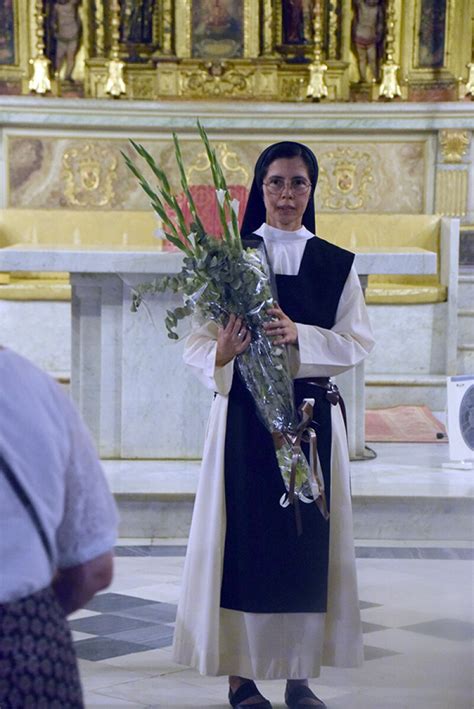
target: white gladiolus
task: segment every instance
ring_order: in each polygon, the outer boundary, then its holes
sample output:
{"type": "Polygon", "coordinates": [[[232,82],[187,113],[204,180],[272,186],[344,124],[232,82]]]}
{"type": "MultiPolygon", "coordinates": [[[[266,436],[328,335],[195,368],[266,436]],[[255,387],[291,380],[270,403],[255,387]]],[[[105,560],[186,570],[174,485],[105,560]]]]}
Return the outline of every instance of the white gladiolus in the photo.
{"type": "Polygon", "coordinates": [[[224,204],[226,194],[226,190],[222,189],[216,189],[216,196],[221,208],[224,204]]]}
{"type": "Polygon", "coordinates": [[[159,239],[163,239],[162,240],[166,238],[165,233],[165,231],[161,228],[159,228],[155,230],[154,234],[155,238],[159,239]]]}
{"type": "Polygon", "coordinates": [[[231,202],[231,208],[234,213],[238,219],[239,213],[240,201],[234,198],[231,202]]]}

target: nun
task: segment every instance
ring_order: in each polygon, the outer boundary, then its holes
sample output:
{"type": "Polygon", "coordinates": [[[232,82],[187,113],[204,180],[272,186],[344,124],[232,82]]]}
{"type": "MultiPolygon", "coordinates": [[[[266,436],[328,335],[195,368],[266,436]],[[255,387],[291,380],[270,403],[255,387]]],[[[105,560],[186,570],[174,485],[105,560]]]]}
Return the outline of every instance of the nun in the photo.
{"type": "Polygon", "coordinates": [[[238,708],[269,709],[271,704],[260,692],[254,680],[286,679],[285,702],[290,709],[326,706],[308,686],[308,680],[319,677],[322,665],[350,668],[362,663],[362,640],[352,530],[349,459],[342,398],[330,378],[355,366],[369,354],[374,344],[363,295],[354,265],[354,254],[315,235],[314,193],[319,172],[316,157],[304,144],[286,141],[268,146],[258,159],[242,226],[243,243],[263,241],[276,282],[277,302],[268,311],[267,331],[276,346],[286,345],[294,381],[295,405],[307,397],[315,400],[312,425],[317,435],[317,445],[330,516],[327,520],[315,504],[301,504],[302,533],[298,535],[292,506],[283,507],[279,503],[286,491],[276,458],[274,436],[260,423],[253,400],[234,366],[235,358],[247,348],[251,337],[242,320],[232,315],[224,328],[211,321],[193,330],[186,341],[184,360],[205,386],[215,392],[208,423],[185,565],[174,639],[174,659],[207,675],[229,676],[229,704],[238,708]]]}

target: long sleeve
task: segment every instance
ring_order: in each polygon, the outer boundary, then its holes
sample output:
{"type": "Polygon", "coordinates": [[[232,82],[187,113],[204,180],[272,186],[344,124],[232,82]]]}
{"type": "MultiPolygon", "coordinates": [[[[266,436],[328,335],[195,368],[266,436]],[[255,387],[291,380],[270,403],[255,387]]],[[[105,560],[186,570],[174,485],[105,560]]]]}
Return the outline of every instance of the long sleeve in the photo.
{"type": "Polygon", "coordinates": [[[374,346],[374,342],[363,294],[355,267],[353,265],[346,282],[338,306],[335,323],[331,330],[316,326],[297,324],[298,334],[298,348],[290,347],[290,359],[296,378],[309,377],[324,377],[337,375],[356,365],[370,353],[374,346]]]}
{"type": "Polygon", "coordinates": [[[217,367],[215,363],[216,358],[218,325],[211,321],[194,329],[186,340],[183,357],[184,361],[203,384],[207,388],[225,396],[229,393],[232,384],[234,359],[223,367],[217,367]]]}

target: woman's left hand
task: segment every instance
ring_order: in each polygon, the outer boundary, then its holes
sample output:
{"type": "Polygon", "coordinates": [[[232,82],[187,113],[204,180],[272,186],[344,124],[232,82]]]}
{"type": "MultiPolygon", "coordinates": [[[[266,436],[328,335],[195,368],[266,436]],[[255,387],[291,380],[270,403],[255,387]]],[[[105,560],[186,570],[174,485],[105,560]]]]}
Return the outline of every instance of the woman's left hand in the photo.
{"type": "Polygon", "coordinates": [[[276,338],[273,343],[276,345],[289,344],[297,344],[298,340],[298,331],[296,325],[281,309],[276,303],[273,307],[268,309],[267,312],[272,317],[271,321],[264,324],[264,328],[267,334],[276,338]]]}

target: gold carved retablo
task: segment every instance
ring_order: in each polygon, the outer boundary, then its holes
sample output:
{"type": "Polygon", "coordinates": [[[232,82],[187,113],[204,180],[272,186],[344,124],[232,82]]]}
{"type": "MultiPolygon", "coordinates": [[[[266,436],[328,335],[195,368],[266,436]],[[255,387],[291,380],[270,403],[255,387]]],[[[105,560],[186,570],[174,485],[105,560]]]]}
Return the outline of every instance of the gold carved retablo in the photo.
{"type": "Polygon", "coordinates": [[[466,153],[470,142],[470,136],[468,131],[450,130],[445,129],[440,131],[439,138],[440,148],[444,163],[461,163],[463,157],[466,153]]]}
{"type": "Polygon", "coordinates": [[[72,205],[84,207],[96,207],[110,205],[115,195],[113,185],[117,177],[117,157],[112,155],[110,149],[89,143],[83,147],[70,149],[65,152],[63,158],[63,173],[64,185],[63,192],[68,206],[72,205]]]}

